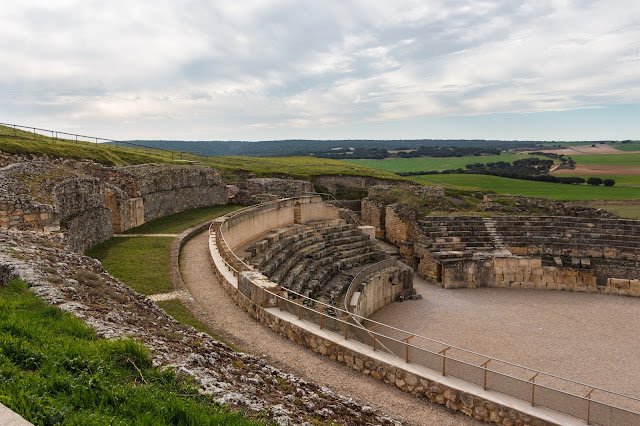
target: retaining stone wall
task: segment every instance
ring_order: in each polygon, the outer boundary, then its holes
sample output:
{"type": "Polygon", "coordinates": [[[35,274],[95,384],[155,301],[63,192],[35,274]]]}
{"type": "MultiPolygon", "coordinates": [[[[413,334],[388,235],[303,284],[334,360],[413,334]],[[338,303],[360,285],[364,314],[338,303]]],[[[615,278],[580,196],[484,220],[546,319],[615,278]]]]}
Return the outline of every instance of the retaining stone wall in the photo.
{"type": "Polygon", "coordinates": [[[369,277],[359,290],[359,293],[356,305],[351,312],[362,317],[368,317],[381,308],[397,300],[400,295],[407,297],[411,295],[413,291],[413,270],[406,266],[394,266],[383,270],[369,277]]]}

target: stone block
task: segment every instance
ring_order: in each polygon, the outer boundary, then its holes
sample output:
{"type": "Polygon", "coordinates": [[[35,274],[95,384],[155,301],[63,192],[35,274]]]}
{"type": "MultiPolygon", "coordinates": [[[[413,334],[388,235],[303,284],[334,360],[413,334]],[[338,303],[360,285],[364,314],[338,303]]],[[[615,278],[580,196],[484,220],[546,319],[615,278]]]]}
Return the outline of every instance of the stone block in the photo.
{"type": "Polygon", "coordinates": [[[627,279],[609,278],[607,284],[609,287],[621,289],[629,289],[630,287],[630,280],[627,279]]]}

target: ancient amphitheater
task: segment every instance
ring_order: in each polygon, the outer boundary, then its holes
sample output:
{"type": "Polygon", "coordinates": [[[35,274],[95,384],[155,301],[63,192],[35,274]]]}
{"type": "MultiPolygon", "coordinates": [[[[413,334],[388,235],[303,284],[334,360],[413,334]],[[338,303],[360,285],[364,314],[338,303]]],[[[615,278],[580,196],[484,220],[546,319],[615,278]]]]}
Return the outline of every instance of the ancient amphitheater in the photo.
{"type": "MultiPolygon", "coordinates": [[[[428,216],[418,220],[415,213],[401,204],[385,204],[374,197],[386,188],[371,187],[368,198],[353,202],[326,201],[318,195],[304,195],[313,189],[308,182],[257,179],[234,188],[225,185],[214,170],[197,166],[162,166],[106,167],[87,162],[14,160],[0,170],[0,227],[11,232],[39,235],[63,233],[67,247],[79,253],[116,233],[173,212],[244,199],[245,205],[263,201],[212,221],[208,228],[210,256],[215,275],[238,306],[272,331],[373,378],[477,419],[499,424],[636,424],[640,423],[639,368],[637,347],[640,246],[640,221],[606,217],[596,210],[552,210],[553,215],[428,216]],[[579,352],[590,348],[569,340],[573,334],[601,349],[596,358],[579,352]],[[540,323],[546,327],[545,332],[534,332],[540,323]],[[585,366],[571,366],[585,358],[585,366]]],[[[427,200],[444,196],[441,187],[415,189],[427,200]]],[[[2,256],[2,276],[20,275],[20,269],[2,256]]]]}

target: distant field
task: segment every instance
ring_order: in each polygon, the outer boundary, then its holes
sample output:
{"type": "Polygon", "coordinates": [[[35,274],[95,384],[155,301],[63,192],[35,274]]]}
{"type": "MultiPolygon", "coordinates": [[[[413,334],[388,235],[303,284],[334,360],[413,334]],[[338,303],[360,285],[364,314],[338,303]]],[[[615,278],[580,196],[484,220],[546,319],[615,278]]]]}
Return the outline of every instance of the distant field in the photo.
{"type": "Polygon", "coordinates": [[[396,175],[378,168],[371,168],[366,165],[356,165],[338,160],[309,157],[249,157],[229,156],[227,157],[210,157],[203,161],[205,165],[209,165],[229,173],[239,170],[244,170],[258,175],[269,176],[284,174],[303,177],[326,174],[341,174],[367,176],[396,180],[401,179],[396,175]]]}
{"type": "Polygon", "coordinates": [[[640,142],[633,142],[635,143],[623,144],[619,143],[613,144],[611,146],[621,151],[640,151],[640,142]]]}
{"type": "Polygon", "coordinates": [[[428,175],[411,177],[411,180],[428,185],[437,184],[476,188],[489,189],[501,194],[508,194],[550,198],[557,200],[609,200],[640,199],[640,188],[628,187],[596,187],[585,185],[570,185],[512,179],[493,176],[464,174],[451,174],[447,175],[428,175]]]}
{"type": "MultiPolygon", "coordinates": [[[[606,145],[621,151],[640,151],[640,142],[635,142],[627,144],[618,143],[607,143],[606,145]]],[[[590,146],[594,144],[593,142],[556,142],[552,143],[544,144],[551,149],[553,146],[572,147],[577,147],[590,146]]],[[[594,145],[598,146],[601,145],[597,143],[594,145]]]]}
{"type": "Polygon", "coordinates": [[[513,163],[513,161],[525,158],[538,157],[525,154],[503,154],[498,156],[457,157],[433,158],[407,158],[376,160],[349,160],[348,162],[356,165],[375,168],[392,172],[414,172],[432,170],[436,170],[440,171],[444,170],[461,168],[464,169],[467,164],[496,162],[500,161],[513,163]]]}
{"type": "Polygon", "coordinates": [[[586,180],[590,177],[597,177],[603,179],[612,179],[616,181],[616,186],[621,185],[634,185],[640,186],[640,175],[583,175],[557,174],[554,173],[554,176],[563,177],[561,176],[574,177],[581,177],[586,180]]]}
{"type": "Polygon", "coordinates": [[[612,154],[598,155],[571,155],[571,157],[576,163],[581,164],[604,165],[634,166],[640,167],[640,153],[635,153],[633,154],[624,154],[616,155],[612,154]]]}

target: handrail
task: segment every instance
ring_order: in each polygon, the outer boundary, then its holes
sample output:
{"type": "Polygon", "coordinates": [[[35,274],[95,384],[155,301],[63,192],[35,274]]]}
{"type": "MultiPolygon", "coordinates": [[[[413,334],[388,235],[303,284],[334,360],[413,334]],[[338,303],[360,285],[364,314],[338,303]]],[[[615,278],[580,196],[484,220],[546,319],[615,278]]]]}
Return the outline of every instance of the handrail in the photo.
{"type": "MultiPolygon", "coordinates": [[[[474,364],[445,354],[439,353],[411,344],[407,340],[403,341],[370,329],[364,328],[357,320],[365,320],[377,327],[383,327],[395,332],[411,335],[415,338],[447,347],[465,353],[491,360],[494,364],[498,363],[572,384],[582,386],[603,392],[607,394],[638,402],[640,398],[595,386],[539,370],[485,355],[480,353],[424,336],[416,335],[405,330],[369,319],[332,305],[316,300],[292,290],[283,288],[287,298],[281,295],[265,289],[267,293],[312,312],[353,326],[355,325],[336,317],[311,309],[310,307],[289,299],[287,295],[292,295],[301,301],[307,301],[309,305],[316,306],[320,305],[350,317],[356,320],[357,327],[366,330],[374,336],[379,336],[394,342],[404,345],[409,348],[430,353],[468,365],[481,368],[474,364]]],[[[281,201],[271,201],[237,211],[225,216],[217,232],[222,236],[221,240],[227,249],[220,252],[224,260],[227,251],[239,259],[228,246],[222,234],[222,226],[229,218],[248,213],[259,207],[281,201]]],[[[545,388],[578,398],[582,400],[587,398],[578,395],[536,382],[535,387],[545,388]]],[[[486,363],[482,370],[491,372],[523,382],[527,381],[502,372],[486,368],[486,363]]],[[[609,407],[640,415],[640,413],[592,399],[590,400],[609,407]]],[[[298,197],[288,198],[293,199],[298,197]]]]}
{"type": "MultiPolygon", "coordinates": [[[[394,331],[406,334],[411,334],[418,338],[429,342],[451,347],[453,349],[487,359],[513,367],[520,368],[531,372],[540,374],[570,383],[591,388],[614,395],[640,402],[640,398],[606,389],[595,386],[575,380],[553,374],[500,359],[492,357],[458,346],[449,344],[438,340],[423,336],[364,317],[351,313],[348,309],[344,310],[336,306],[319,301],[286,288],[287,293],[295,295],[296,297],[310,300],[317,304],[323,305],[329,308],[336,310],[341,311],[345,314],[353,315],[354,318],[365,320],[376,325],[382,326],[394,331]]],[[[246,209],[237,210],[225,216],[227,218],[234,217],[265,205],[276,203],[287,200],[292,200],[301,197],[291,197],[275,201],[269,201],[249,207],[246,209]]],[[[229,247],[229,252],[233,252],[229,247]]],[[[221,225],[220,230],[221,233],[222,226],[221,225]]]]}

